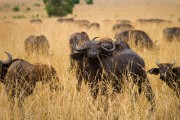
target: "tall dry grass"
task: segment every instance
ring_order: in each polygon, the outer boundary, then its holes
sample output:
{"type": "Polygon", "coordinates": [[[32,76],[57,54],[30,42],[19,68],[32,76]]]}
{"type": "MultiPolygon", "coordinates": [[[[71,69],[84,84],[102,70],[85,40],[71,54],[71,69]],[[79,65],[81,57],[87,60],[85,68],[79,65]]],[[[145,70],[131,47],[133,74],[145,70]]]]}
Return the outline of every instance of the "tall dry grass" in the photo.
{"type": "MultiPolygon", "coordinates": [[[[107,0],[106,1],[112,7],[102,7],[103,1],[97,0],[94,6],[88,6],[82,5],[76,6],[74,14],[78,14],[76,19],[87,19],[93,22],[98,21],[101,26],[101,31],[83,29],[71,24],[65,24],[57,23],[55,18],[43,18],[43,24],[29,24],[30,19],[16,20],[9,18],[8,21],[12,21],[12,23],[6,23],[6,20],[0,20],[0,51],[9,51],[13,56],[13,58],[21,58],[26,60],[31,63],[44,63],[53,65],[56,70],[61,81],[64,86],[64,91],[59,93],[52,93],[47,85],[37,84],[33,94],[26,99],[24,105],[26,118],[34,120],[35,119],[45,119],[76,120],[111,119],[128,120],[130,119],[135,120],[140,119],[144,120],[148,119],[150,105],[144,95],[140,95],[136,103],[132,102],[131,98],[131,94],[127,91],[121,94],[118,94],[114,100],[109,100],[109,109],[107,115],[103,109],[104,104],[100,98],[100,95],[97,101],[93,101],[90,95],[88,87],[83,84],[81,92],[77,94],[76,87],[76,80],[75,73],[71,73],[67,71],[69,67],[69,49],[68,40],[70,35],[75,32],[86,31],[91,38],[96,36],[103,37],[114,37],[114,32],[112,31],[112,27],[116,19],[128,19],[132,21],[132,25],[137,29],[143,30],[148,33],[148,34],[153,41],[157,40],[157,44],[160,46],[160,50],[156,51],[151,51],[144,49],[143,51],[136,48],[131,48],[134,50],[145,60],[146,66],[146,70],[156,66],[155,62],[157,58],[162,62],[171,62],[172,59],[176,59],[176,66],[180,65],[180,42],[167,43],[162,36],[162,30],[167,27],[176,26],[180,26],[180,24],[175,19],[178,15],[176,11],[174,11],[173,4],[171,4],[172,11],[167,11],[171,9],[163,6],[162,9],[157,7],[159,13],[153,10],[149,13],[146,11],[140,11],[146,9],[147,4],[142,4],[146,7],[139,8],[134,6],[139,3],[130,4],[127,8],[118,8],[119,2],[115,0],[116,5],[107,0]],[[52,56],[47,57],[27,56],[24,51],[23,41],[30,35],[41,35],[41,34],[45,35],[49,41],[51,48],[50,48],[52,56]],[[143,25],[135,22],[136,19],[141,18],[153,18],[151,17],[157,18],[158,17],[172,20],[173,22],[169,24],[159,24],[161,25],[147,24],[143,25]],[[175,14],[172,18],[170,14],[167,15],[163,13],[163,10],[175,14]],[[111,23],[104,23],[102,19],[111,19],[111,23]]],[[[180,111],[178,107],[179,100],[174,92],[156,76],[150,75],[148,73],[148,78],[155,94],[156,110],[150,119],[162,120],[180,120],[180,111]]],[[[9,104],[6,93],[4,89],[4,85],[0,82],[0,119],[9,119],[10,111],[8,107],[9,104]]],[[[20,119],[19,113],[17,112],[14,117],[16,119],[20,119]]],[[[5,53],[0,53],[1,58],[6,59],[5,53]]],[[[125,6],[130,2],[122,1],[125,6]]],[[[3,12],[3,16],[7,15],[3,12]]]]}

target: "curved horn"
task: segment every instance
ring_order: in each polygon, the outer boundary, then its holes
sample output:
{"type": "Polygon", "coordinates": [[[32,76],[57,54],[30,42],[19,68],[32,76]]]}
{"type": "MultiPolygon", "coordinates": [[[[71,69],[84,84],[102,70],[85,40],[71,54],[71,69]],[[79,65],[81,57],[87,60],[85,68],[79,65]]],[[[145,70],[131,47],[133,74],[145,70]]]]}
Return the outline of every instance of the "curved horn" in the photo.
{"type": "Polygon", "coordinates": [[[114,42],[111,42],[113,46],[113,48],[112,49],[108,49],[104,47],[101,45],[102,49],[106,51],[111,52],[115,50],[116,48],[116,46],[114,42]]]}
{"type": "Polygon", "coordinates": [[[94,41],[98,38],[100,37],[95,37],[91,40],[94,41]]]}
{"type": "Polygon", "coordinates": [[[176,61],[174,58],[171,63],[173,67],[175,65],[176,61]]]}
{"type": "Polygon", "coordinates": [[[4,64],[8,64],[12,61],[12,57],[11,54],[5,51],[4,51],[8,56],[8,60],[4,61],[4,62],[0,60],[0,63],[4,64]]]}
{"type": "Polygon", "coordinates": [[[159,60],[157,58],[156,63],[156,65],[159,66],[159,60]]]}
{"type": "Polygon", "coordinates": [[[74,49],[79,52],[86,50],[86,46],[85,46],[81,48],[77,48],[76,45],[79,41],[76,41],[73,45],[73,49],[74,49]]]}

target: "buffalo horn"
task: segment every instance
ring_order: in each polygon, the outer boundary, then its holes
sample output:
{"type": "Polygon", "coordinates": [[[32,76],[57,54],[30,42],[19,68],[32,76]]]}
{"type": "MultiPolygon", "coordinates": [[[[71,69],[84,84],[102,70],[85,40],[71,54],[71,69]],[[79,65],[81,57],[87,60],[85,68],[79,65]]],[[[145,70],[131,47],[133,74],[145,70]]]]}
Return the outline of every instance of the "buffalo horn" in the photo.
{"type": "Polygon", "coordinates": [[[4,61],[1,61],[0,59],[0,63],[4,64],[8,64],[12,61],[12,57],[11,54],[5,51],[5,52],[8,56],[8,60],[4,61]]]}
{"type": "Polygon", "coordinates": [[[176,61],[177,60],[173,59],[171,64],[173,65],[171,66],[174,66],[176,62],[176,61]]]}
{"type": "Polygon", "coordinates": [[[94,41],[98,38],[100,37],[95,37],[91,40],[94,41]]]}
{"type": "Polygon", "coordinates": [[[157,58],[156,63],[156,65],[159,66],[159,60],[157,58]]]}

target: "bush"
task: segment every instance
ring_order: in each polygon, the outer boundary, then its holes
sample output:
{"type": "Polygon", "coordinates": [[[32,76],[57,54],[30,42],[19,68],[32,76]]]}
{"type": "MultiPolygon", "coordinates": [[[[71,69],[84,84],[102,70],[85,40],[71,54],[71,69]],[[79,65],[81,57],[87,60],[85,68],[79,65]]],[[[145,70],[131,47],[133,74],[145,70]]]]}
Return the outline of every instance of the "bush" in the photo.
{"type": "Polygon", "coordinates": [[[89,4],[93,4],[93,0],[86,0],[86,3],[89,4]]]}
{"type": "Polygon", "coordinates": [[[72,0],[43,0],[46,5],[45,4],[45,8],[47,12],[50,17],[53,16],[64,16],[70,13],[72,13],[73,8],[74,6],[74,2],[73,4],[72,0]]]}
{"type": "Polygon", "coordinates": [[[13,11],[17,12],[21,10],[20,9],[19,6],[15,6],[13,9],[13,11]]]}
{"type": "Polygon", "coordinates": [[[78,0],[72,0],[74,4],[79,4],[80,1],[78,0]]]}

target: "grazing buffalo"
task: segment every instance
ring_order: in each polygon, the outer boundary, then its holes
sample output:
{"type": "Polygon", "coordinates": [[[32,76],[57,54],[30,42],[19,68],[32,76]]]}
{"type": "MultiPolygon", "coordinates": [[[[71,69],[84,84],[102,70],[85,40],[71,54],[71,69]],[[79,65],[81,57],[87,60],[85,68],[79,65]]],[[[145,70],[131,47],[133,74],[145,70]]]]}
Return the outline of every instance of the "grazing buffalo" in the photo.
{"type": "Polygon", "coordinates": [[[42,23],[42,20],[40,19],[34,19],[30,20],[30,23],[42,23]]]}
{"type": "Polygon", "coordinates": [[[43,55],[47,55],[49,51],[50,46],[48,41],[46,37],[44,35],[38,36],[31,35],[24,41],[25,51],[28,55],[29,55],[33,53],[37,54],[36,55],[40,54],[43,55]]]}
{"type": "MultiPolygon", "coordinates": [[[[12,111],[15,104],[15,98],[18,98],[17,104],[18,106],[21,110],[24,99],[31,94],[32,94],[35,87],[37,81],[41,81],[44,83],[49,83],[51,91],[60,89],[59,88],[58,85],[59,79],[56,73],[56,71],[52,66],[44,64],[31,64],[28,62],[24,60],[20,59],[16,59],[12,60],[12,56],[8,53],[6,52],[9,58],[6,62],[0,61],[0,74],[1,78],[0,80],[5,86],[5,90],[8,96],[9,101],[10,99],[10,106],[12,111]]],[[[62,86],[61,89],[63,88],[62,86]]]]}
{"type": "Polygon", "coordinates": [[[87,20],[76,20],[75,23],[76,25],[82,28],[84,28],[88,29],[90,25],[90,22],[87,20]]]}
{"type": "Polygon", "coordinates": [[[107,93],[107,85],[112,82],[113,92],[114,93],[118,93],[123,92],[123,84],[125,80],[123,76],[125,75],[126,77],[131,76],[132,80],[134,84],[138,85],[140,94],[143,86],[144,88],[147,99],[151,102],[152,106],[154,106],[154,96],[153,92],[146,75],[146,71],[144,70],[145,64],[143,59],[132,50],[130,49],[122,49],[118,51],[116,51],[116,46],[113,42],[111,43],[113,47],[109,49],[105,47],[98,41],[93,40],[87,42],[81,47],[80,48],[76,46],[77,42],[75,43],[73,47],[77,52],[78,53],[75,53],[71,54],[71,58],[78,62],[80,61],[83,62],[83,66],[82,66],[78,68],[80,70],[76,73],[78,76],[78,82],[77,87],[78,91],[80,90],[83,78],[85,81],[85,83],[88,83],[92,97],[96,100],[99,89],[99,82],[102,82],[102,95],[106,95],[107,93]]]}
{"type": "Polygon", "coordinates": [[[157,60],[157,63],[156,63],[158,67],[159,68],[153,68],[148,71],[151,74],[157,75],[160,74],[160,79],[168,85],[171,89],[175,91],[178,97],[180,96],[180,67],[174,67],[175,63],[175,61],[171,63],[159,63],[157,60]]]}
{"type": "Polygon", "coordinates": [[[119,24],[131,24],[131,21],[129,20],[116,20],[116,23],[119,24]]]}
{"type": "Polygon", "coordinates": [[[171,23],[171,21],[170,20],[156,19],[139,19],[138,22],[143,23],[153,23],[157,24],[164,23],[171,23]]]}
{"type": "Polygon", "coordinates": [[[100,29],[100,24],[98,23],[91,23],[89,27],[89,29],[101,30],[100,29]]]}
{"type": "Polygon", "coordinates": [[[170,27],[172,28],[167,28],[163,30],[163,33],[164,39],[170,42],[172,42],[174,40],[180,41],[180,27],[170,27]]]}
{"type": "Polygon", "coordinates": [[[58,21],[56,22],[65,23],[73,23],[75,20],[72,18],[60,18],[56,20],[58,21]]]}
{"type": "Polygon", "coordinates": [[[118,39],[122,40],[130,44],[141,47],[141,48],[145,48],[150,49],[156,46],[154,44],[153,42],[148,35],[148,34],[143,31],[139,30],[127,30],[129,31],[119,32],[115,34],[115,38],[118,39]]]}
{"type": "Polygon", "coordinates": [[[133,30],[134,28],[132,25],[128,24],[115,24],[112,29],[114,30],[112,31],[117,31],[119,32],[122,31],[120,32],[128,30],[133,30]]]}

